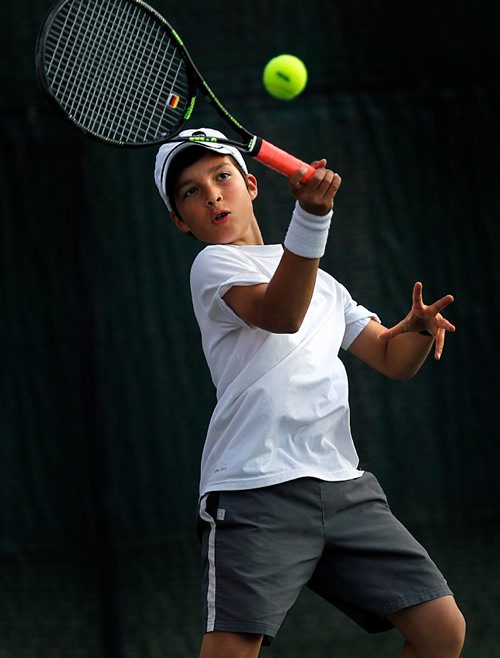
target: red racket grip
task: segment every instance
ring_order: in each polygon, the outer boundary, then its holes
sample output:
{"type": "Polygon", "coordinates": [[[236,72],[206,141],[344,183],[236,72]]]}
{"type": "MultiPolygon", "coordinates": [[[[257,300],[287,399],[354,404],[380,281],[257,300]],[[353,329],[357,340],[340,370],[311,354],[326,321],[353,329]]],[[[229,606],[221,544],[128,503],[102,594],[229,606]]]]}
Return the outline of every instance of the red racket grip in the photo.
{"type": "Polygon", "coordinates": [[[259,139],[252,154],[252,157],[274,170],[288,177],[303,167],[308,170],[299,181],[304,184],[314,173],[316,169],[285,151],[262,139],[259,139]]]}

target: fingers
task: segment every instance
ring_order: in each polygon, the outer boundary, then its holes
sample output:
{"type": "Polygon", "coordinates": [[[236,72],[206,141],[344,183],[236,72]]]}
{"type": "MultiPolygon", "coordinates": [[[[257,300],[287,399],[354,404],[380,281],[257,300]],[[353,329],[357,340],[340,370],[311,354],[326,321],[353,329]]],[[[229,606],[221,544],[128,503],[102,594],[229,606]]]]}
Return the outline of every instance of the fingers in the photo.
{"type": "Polygon", "coordinates": [[[414,285],[413,292],[413,305],[421,308],[425,308],[436,314],[440,312],[450,304],[454,301],[454,297],[449,293],[432,304],[428,306],[425,305],[423,301],[423,284],[417,281],[414,285]]]}
{"type": "Polygon", "coordinates": [[[289,183],[293,193],[306,187],[310,190],[314,190],[318,184],[320,182],[324,179],[325,173],[330,170],[325,169],[326,159],[311,162],[311,167],[317,171],[305,182],[301,182],[303,177],[307,172],[308,169],[302,168],[292,174],[289,179],[289,183]]]}
{"type": "Polygon", "coordinates": [[[413,306],[422,307],[423,307],[423,296],[422,294],[423,286],[421,282],[415,282],[412,295],[413,306]]]}
{"type": "Polygon", "coordinates": [[[301,182],[301,178],[305,173],[300,169],[289,177],[289,186],[292,194],[306,211],[319,216],[324,215],[331,211],[335,195],[341,184],[341,179],[339,175],[326,167],[327,162],[325,158],[311,163],[311,166],[317,171],[304,183],[301,182]]]}
{"type": "MultiPolygon", "coordinates": [[[[302,177],[309,171],[305,168],[301,168],[292,174],[289,178],[289,183],[292,188],[300,188],[304,185],[301,182],[302,177]]],[[[312,162],[310,166],[315,169],[326,167],[327,159],[315,160],[317,161],[312,162]]]]}
{"type": "Polygon", "coordinates": [[[435,318],[439,328],[445,331],[448,331],[452,333],[456,331],[456,327],[445,318],[439,313],[435,315],[435,318]]]}
{"type": "Polygon", "coordinates": [[[440,312],[446,307],[450,304],[454,302],[454,297],[450,294],[448,294],[436,301],[431,307],[435,308],[438,313],[440,312]]]}
{"type": "Polygon", "coordinates": [[[444,347],[445,338],[446,332],[444,328],[439,328],[436,334],[435,347],[435,351],[434,355],[436,360],[440,360],[444,347]]]}

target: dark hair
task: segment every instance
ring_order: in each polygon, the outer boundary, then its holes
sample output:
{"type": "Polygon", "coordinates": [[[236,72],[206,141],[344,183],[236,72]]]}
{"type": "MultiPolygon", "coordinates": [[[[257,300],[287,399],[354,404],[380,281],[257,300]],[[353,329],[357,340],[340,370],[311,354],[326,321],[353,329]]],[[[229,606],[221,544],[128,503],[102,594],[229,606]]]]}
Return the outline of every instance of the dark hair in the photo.
{"type": "MultiPolygon", "coordinates": [[[[175,156],[169,166],[165,186],[166,193],[170,201],[172,209],[179,218],[180,216],[175,203],[175,184],[183,170],[195,163],[209,152],[215,152],[199,146],[194,145],[182,150],[179,154],[175,156]]],[[[232,161],[241,174],[246,183],[247,181],[246,174],[239,163],[229,154],[232,161]]]]}

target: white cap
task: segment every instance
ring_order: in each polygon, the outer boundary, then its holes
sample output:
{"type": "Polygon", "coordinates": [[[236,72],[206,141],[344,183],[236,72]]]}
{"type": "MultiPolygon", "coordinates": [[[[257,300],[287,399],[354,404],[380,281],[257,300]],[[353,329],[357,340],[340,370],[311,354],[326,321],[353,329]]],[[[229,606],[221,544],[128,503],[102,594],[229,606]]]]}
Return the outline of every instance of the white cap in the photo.
{"type": "MultiPolygon", "coordinates": [[[[204,148],[209,149],[221,154],[225,154],[233,156],[245,173],[249,173],[247,167],[241,152],[236,148],[232,146],[216,142],[206,142],[188,141],[178,142],[172,141],[162,145],[157,153],[154,172],[155,182],[161,196],[170,212],[172,209],[172,205],[167,195],[165,184],[169,167],[175,156],[185,149],[192,146],[200,146],[204,148]]],[[[205,137],[219,139],[227,139],[224,134],[216,130],[207,128],[198,128],[200,129],[185,130],[178,134],[180,138],[195,137],[205,137]]]]}

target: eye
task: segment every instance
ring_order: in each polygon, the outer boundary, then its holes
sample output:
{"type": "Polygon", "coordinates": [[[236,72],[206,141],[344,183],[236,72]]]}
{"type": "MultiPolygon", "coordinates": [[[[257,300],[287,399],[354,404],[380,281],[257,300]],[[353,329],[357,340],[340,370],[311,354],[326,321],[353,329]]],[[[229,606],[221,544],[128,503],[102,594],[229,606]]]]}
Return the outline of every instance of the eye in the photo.
{"type": "Polygon", "coordinates": [[[183,194],[183,198],[187,198],[189,197],[197,191],[197,188],[194,186],[186,189],[183,194]]]}
{"type": "Polygon", "coordinates": [[[221,180],[225,180],[229,178],[230,178],[231,174],[228,172],[220,172],[218,175],[218,179],[221,180]]]}

